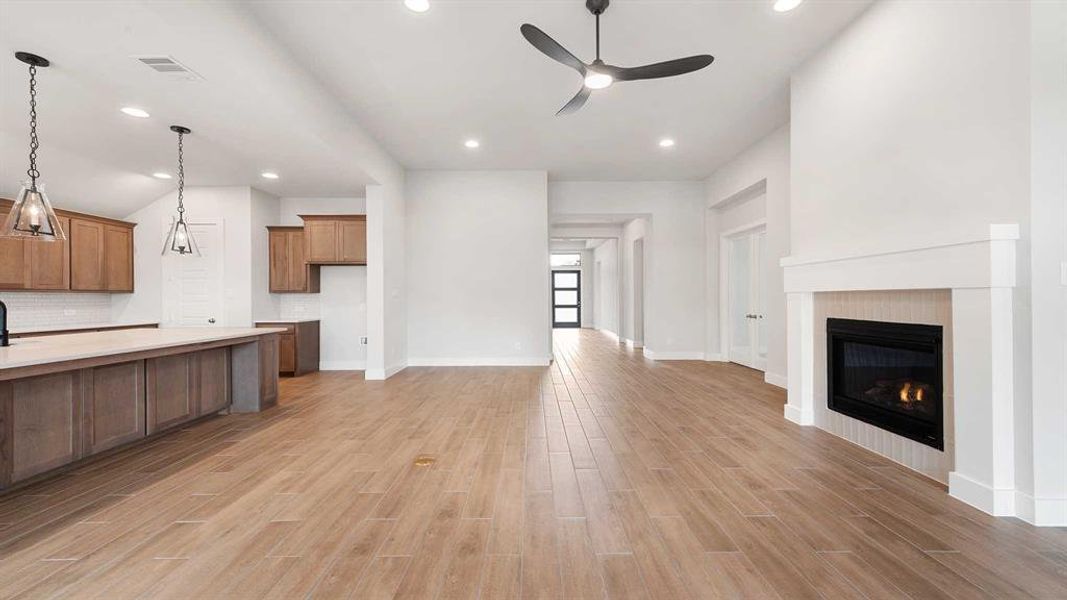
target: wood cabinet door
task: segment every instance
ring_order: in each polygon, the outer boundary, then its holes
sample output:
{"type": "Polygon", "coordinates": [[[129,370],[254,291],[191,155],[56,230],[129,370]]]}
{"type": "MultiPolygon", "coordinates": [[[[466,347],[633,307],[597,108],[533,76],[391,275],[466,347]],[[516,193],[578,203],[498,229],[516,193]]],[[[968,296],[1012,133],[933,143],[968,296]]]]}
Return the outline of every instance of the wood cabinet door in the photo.
{"type": "Polygon", "coordinates": [[[308,291],[308,267],[305,261],[305,245],[303,232],[295,232],[287,232],[288,259],[287,262],[288,269],[287,276],[289,290],[301,292],[308,291]]]}
{"type": "Polygon", "coordinates": [[[11,436],[10,444],[1,445],[9,454],[10,464],[10,482],[16,482],[74,461],[80,454],[80,417],[82,389],[82,371],[77,370],[5,382],[0,382],[0,403],[7,405],[10,425],[4,422],[3,426],[11,436]]]}
{"type": "Polygon", "coordinates": [[[338,245],[337,240],[337,222],[332,220],[322,220],[313,219],[305,221],[304,233],[305,239],[305,257],[308,263],[328,263],[337,262],[338,245]]]}
{"type": "Polygon", "coordinates": [[[188,353],[150,359],[146,360],[146,389],[147,433],[152,434],[190,420],[196,416],[194,365],[195,353],[188,353]]]}
{"type": "Polygon", "coordinates": [[[230,402],[230,348],[217,348],[203,351],[197,353],[197,416],[213,414],[229,406],[230,402]]]}
{"type": "Polygon", "coordinates": [[[105,278],[107,291],[124,292],[134,292],[133,245],[133,230],[127,227],[112,225],[104,225],[104,234],[105,278]]]}
{"type": "Polygon", "coordinates": [[[279,343],[278,356],[279,358],[278,371],[284,373],[294,373],[296,368],[296,344],[295,335],[286,333],[279,336],[279,343]]]}
{"type": "MultiPolygon", "coordinates": [[[[26,243],[29,260],[29,288],[36,290],[65,290],[70,289],[70,254],[69,241],[54,241],[50,242],[30,242],[26,243]]],[[[57,217],[64,232],[70,235],[70,219],[65,217],[57,217]]]]}
{"type": "Polygon", "coordinates": [[[88,373],[82,424],[83,455],[88,456],[145,437],[145,412],[144,361],[135,361],[93,368],[88,373]]]}
{"type": "MultiPolygon", "coordinates": [[[[28,244],[22,240],[10,238],[0,238],[0,289],[24,289],[27,285],[27,261],[28,244]]],[[[8,211],[0,212],[0,225],[7,219],[8,211]]]]}
{"type": "Polygon", "coordinates": [[[279,338],[283,336],[274,335],[260,336],[257,346],[259,355],[258,383],[259,387],[259,405],[261,409],[277,404],[278,393],[279,338]]]}
{"type": "Polygon", "coordinates": [[[269,231],[269,288],[271,292],[285,292],[290,291],[289,252],[289,234],[284,231],[269,231]]]}
{"type": "Polygon", "coordinates": [[[367,238],[366,220],[343,220],[338,222],[339,236],[339,262],[366,264],[367,238]]]}
{"type": "Polygon", "coordinates": [[[106,289],[104,225],[98,222],[71,218],[70,223],[69,237],[70,249],[71,289],[85,291],[101,291],[106,289]]]}

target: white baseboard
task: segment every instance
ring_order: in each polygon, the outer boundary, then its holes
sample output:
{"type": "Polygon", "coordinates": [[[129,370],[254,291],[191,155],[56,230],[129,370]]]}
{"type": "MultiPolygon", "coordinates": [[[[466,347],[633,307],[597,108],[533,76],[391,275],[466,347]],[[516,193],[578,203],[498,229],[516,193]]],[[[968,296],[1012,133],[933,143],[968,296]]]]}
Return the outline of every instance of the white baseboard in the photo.
{"type": "Polygon", "coordinates": [[[725,357],[719,353],[709,353],[711,354],[706,353],[704,359],[705,361],[710,362],[727,362],[725,357]]]}
{"type": "Polygon", "coordinates": [[[612,330],[606,328],[594,327],[595,330],[616,339],[621,341],[617,333],[612,330]]]}
{"type": "Polygon", "coordinates": [[[629,347],[636,349],[640,349],[644,347],[643,343],[632,340],[628,338],[618,338],[623,342],[629,347]]]}
{"type": "Polygon", "coordinates": [[[644,348],[644,357],[653,360],[704,360],[705,356],[703,352],[676,351],[672,352],[659,352],[648,348],[644,348]]]}
{"type": "Polygon", "coordinates": [[[405,369],[409,365],[405,364],[397,364],[384,369],[367,369],[365,372],[365,380],[372,381],[383,381],[405,369]]]}
{"type": "Polygon", "coordinates": [[[549,366],[551,357],[458,357],[454,358],[446,357],[424,357],[422,358],[408,358],[407,366],[418,367],[447,367],[470,366],[549,366]]]}
{"type": "Polygon", "coordinates": [[[1016,516],[1017,490],[1007,489],[996,490],[985,484],[952,470],[949,474],[949,494],[959,500],[994,516],[1016,516]]]}
{"type": "Polygon", "coordinates": [[[785,389],[788,389],[788,380],[787,376],[769,372],[765,372],[764,379],[766,383],[785,389]]]}
{"type": "Polygon", "coordinates": [[[814,425],[814,416],[813,412],[805,412],[794,406],[786,404],[784,408],[784,417],[788,420],[800,425],[807,426],[814,425]]]}
{"type": "Polygon", "coordinates": [[[1038,526],[1063,527],[1067,526],[1067,498],[1036,498],[1026,493],[1019,491],[1015,491],[1015,509],[1017,517],[1033,525],[1038,526]]]}
{"type": "Polygon", "coordinates": [[[361,371],[366,369],[366,361],[321,361],[319,368],[324,371],[343,371],[356,370],[361,371]]]}

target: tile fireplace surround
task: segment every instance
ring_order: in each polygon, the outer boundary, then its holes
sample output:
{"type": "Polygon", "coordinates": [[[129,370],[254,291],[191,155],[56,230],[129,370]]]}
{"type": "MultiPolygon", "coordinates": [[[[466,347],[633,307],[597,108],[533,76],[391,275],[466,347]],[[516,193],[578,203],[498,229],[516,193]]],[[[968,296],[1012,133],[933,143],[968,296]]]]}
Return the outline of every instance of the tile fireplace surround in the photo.
{"type": "MultiPolygon", "coordinates": [[[[828,292],[855,292],[901,290],[938,290],[951,296],[951,347],[946,347],[946,389],[952,390],[952,420],[946,420],[946,436],[954,441],[945,448],[949,494],[992,515],[1032,517],[1032,509],[1015,489],[1013,386],[1013,297],[1015,284],[1015,246],[1019,235],[1017,225],[991,225],[987,234],[975,239],[918,248],[829,258],[789,257],[782,259],[787,305],[788,400],[784,417],[801,425],[818,425],[850,440],[849,436],[834,430],[816,416],[825,410],[825,352],[817,346],[825,343],[825,312],[816,310],[816,295],[828,292]]],[[[917,465],[910,465],[939,479],[943,478],[917,465]]],[[[907,464],[900,456],[889,456],[907,464]]]]}

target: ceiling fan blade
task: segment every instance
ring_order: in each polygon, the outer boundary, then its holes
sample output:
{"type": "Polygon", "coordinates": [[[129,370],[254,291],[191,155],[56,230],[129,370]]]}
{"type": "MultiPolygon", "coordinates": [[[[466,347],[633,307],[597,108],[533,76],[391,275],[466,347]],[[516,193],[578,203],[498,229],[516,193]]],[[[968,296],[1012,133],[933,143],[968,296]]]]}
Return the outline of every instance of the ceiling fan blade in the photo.
{"type": "Polygon", "coordinates": [[[591,89],[583,85],[580,91],[566,104],[557,112],[557,116],[560,116],[573,113],[583,106],[588,99],[592,91],[591,89]]]}
{"type": "Polygon", "coordinates": [[[611,74],[616,81],[628,81],[661,78],[686,74],[709,66],[715,58],[709,55],[698,55],[689,57],[635,67],[611,67],[611,74]]]}
{"type": "Polygon", "coordinates": [[[522,35],[535,47],[543,53],[554,60],[574,69],[584,76],[586,73],[586,65],[578,59],[561,45],[541,30],[530,24],[523,24],[520,28],[522,35]]]}

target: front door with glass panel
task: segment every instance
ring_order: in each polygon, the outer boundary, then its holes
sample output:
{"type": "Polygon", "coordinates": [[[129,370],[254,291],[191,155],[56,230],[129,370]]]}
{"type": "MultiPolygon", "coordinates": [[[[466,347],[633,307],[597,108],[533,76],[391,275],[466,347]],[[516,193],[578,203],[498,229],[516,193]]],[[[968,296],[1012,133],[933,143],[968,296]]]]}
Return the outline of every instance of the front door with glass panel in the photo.
{"type": "Polygon", "coordinates": [[[763,262],[765,251],[766,232],[762,227],[730,238],[727,243],[728,259],[728,339],[729,361],[765,371],[767,352],[767,330],[765,318],[766,296],[763,262]]]}
{"type": "Polygon", "coordinates": [[[580,295],[580,271],[552,271],[553,327],[558,328],[575,328],[580,327],[581,300],[580,295]]]}

